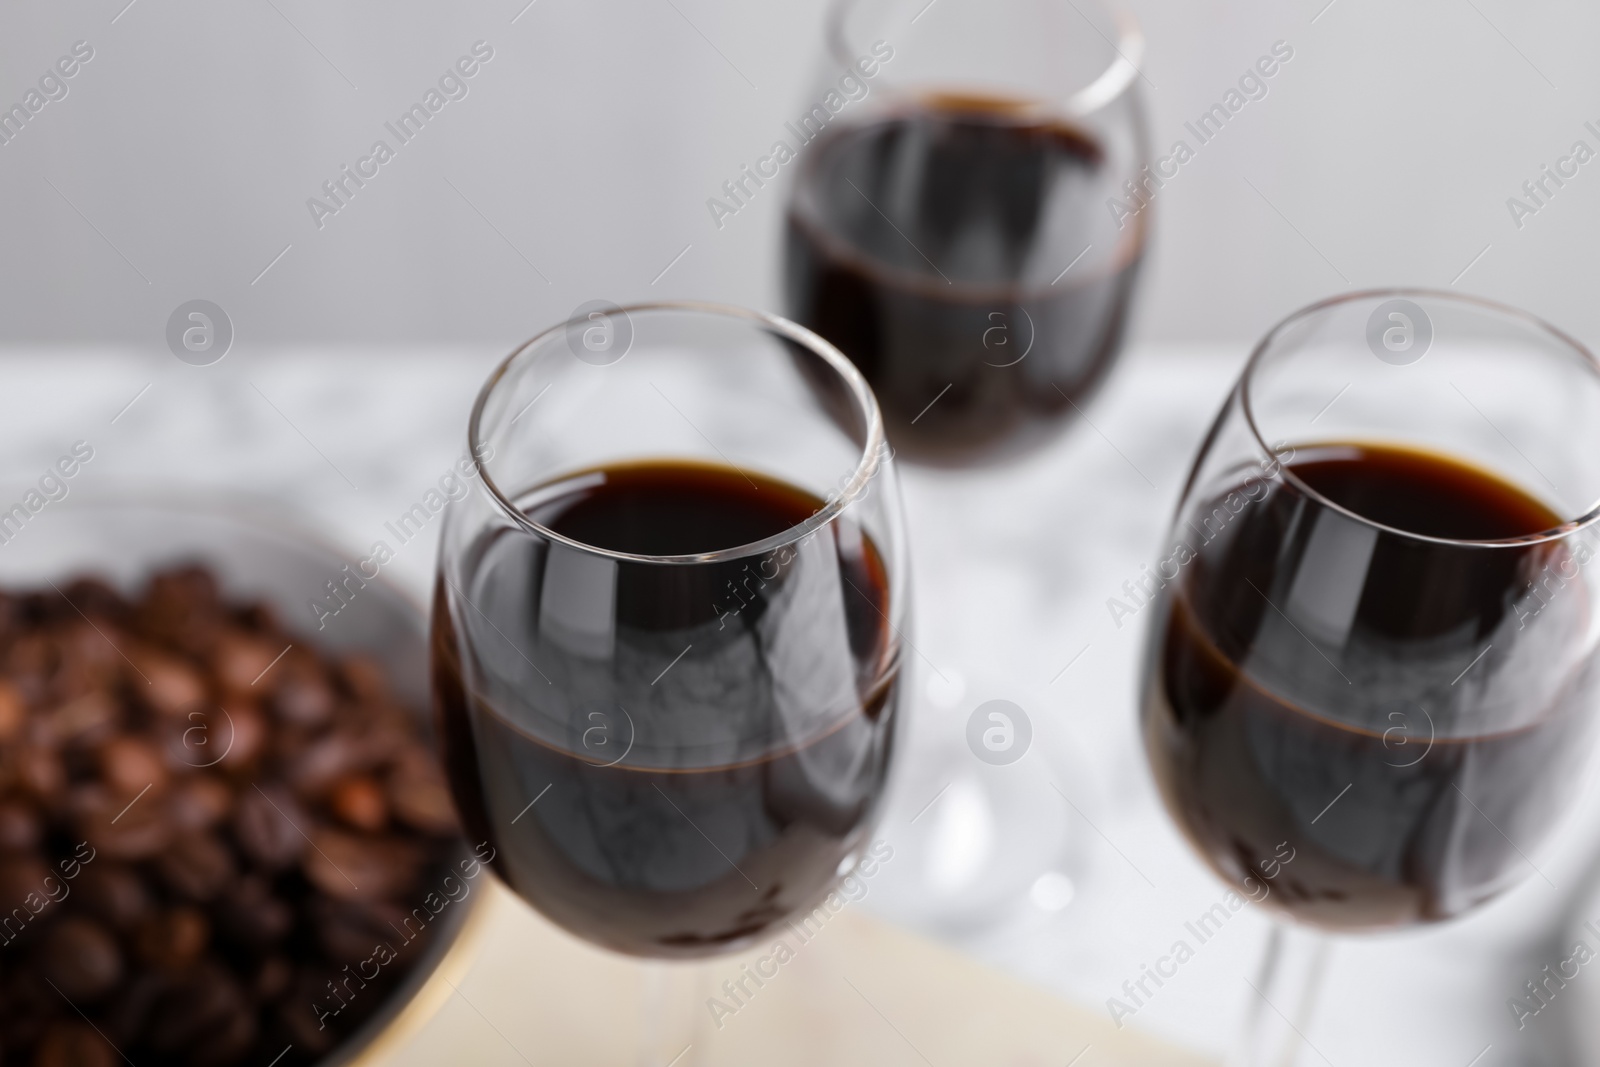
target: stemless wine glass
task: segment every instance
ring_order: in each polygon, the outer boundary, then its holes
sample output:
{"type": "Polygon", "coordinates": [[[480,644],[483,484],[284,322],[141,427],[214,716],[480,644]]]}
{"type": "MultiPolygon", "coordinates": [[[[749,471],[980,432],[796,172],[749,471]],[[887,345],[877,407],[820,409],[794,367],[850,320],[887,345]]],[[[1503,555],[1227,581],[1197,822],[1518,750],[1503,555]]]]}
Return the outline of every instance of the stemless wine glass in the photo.
{"type": "Polygon", "coordinates": [[[963,465],[1006,457],[1040,445],[1068,423],[1100,383],[1119,349],[1150,219],[1148,208],[1165,179],[1147,168],[1146,121],[1138,85],[1144,40],[1130,13],[1082,0],[837,0],[827,20],[826,58],[806,110],[786,127],[800,160],[788,223],[785,280],[789,314],[839,346],[860,367],[880,398],[895,449],[910,459],[941,465],[963,465]]]}
{"type": "MultiPolygon", "coordinates": [[[[1593,566],[1600,495],[1600,366],[1577,342],[1525,313],[1455,293],[1399,290],[1350,294],[1295,312],[1259,344],[1204,444],[1181,500],[1150,593],[1156,601],[1146,654],[1142,719],[1146,750],[1167,809],[1202,856],[1239,896],[1262,902],[1279,916],[1324,931],[1358,931],[1435,922],[1460,915],[1535,872],[1536,847],[1560,820],[1592,748],[1600,667],[1600,568],[1593,566]]],[[[1327,943],[1278,925],[1257,981],[1240,1063],[1287,1064],[1297,1061],[1327,943]]]]}
{"type": "MultiPolygon", "coordinates": [[[[496,874],[547,918],[592,943],[639,957],[694,958],[738,949],[820,902],[866,851],[896,736],[900,630],[906,611],[904,536],[895,477],[874,395],[849,361],[813,333],[777,317],[707,304],[595,305],[516,349],[488,379],[471,414],[468,445],[481,464],[481,483],[446,514],[435,594],[433,680],[448,768],[465,823],[496,849],[496,874]]],[[[668,1063],[684,1046],[660,1031],[641,1062],[668,1063]]]]}

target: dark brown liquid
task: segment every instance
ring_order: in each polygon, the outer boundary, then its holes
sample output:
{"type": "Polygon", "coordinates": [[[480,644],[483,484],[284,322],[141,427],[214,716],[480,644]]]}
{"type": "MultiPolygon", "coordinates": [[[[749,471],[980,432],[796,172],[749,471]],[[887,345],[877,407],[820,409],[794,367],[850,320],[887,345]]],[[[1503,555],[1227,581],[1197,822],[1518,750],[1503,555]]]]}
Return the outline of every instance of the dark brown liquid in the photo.
{"type": "MultiPolygon", "coordinates": [[[[865,845],[886,773],[895,722],[895,659],[884,565],[871,541],[840,519],[798,545],[725,563],[662,563],[604,559],[518,532],[493,532],[471,547],[464,590],[473,604],[453,610],[442,586],[435,596],[434,685],[453,785],[466,822],[498,849],[495,868],[513,888],[553,920],[593,942],[640,955],[699,955],[742,943],[817,901],[837,880],[841,862],[865,845]]],[[[587,546],[642,555],[702,554],[751,544],[791,529],[823,507],[819,499],[778,481],[713,465],[658,463],[614,467],[570,478],[531,494],[528,512],[539,524],[587,546]]]]}
{"type": "MultiPolygon", "coordinates": [[[[1489,547],[1431,543],[1374,531],[1278,480],[1255,502],[1237,494],[1180,532],[1199,553],[1159,595],[1148,658],[1143,730],[1157,781],[1178,824],[1224,877],[1235,883],[1274,870],[1269,902],[1307,921],[1341,929],[1448,919],[1533,873],[1527,855],[1557,820],[1585,756],[1600,678],[1594,656],[1579,652],[1590,605],[1569,541],[1489,547]],[[1269,862],[1284,842],[1295,854],[1280,872],[1269,862]]],[[[1356,445],[1321,448],[1287,468],[1324,497],[1378,523],[1436,538],[1498,540],[1534,535],[1561,524],[1559,516],[1520,490],[1478,469],[1418,451],[1356,445]]]]}
{"type": "Polygon", "coordinates": [[[990,460],[1038,445],[1069,420],[1103,378],[1119,347],[1143,242],[1143,216],[1128,222],[1123,233],[1110,223],[1105,200],[1120,193],[1096,141],[1067,126],[1026,121],[1001,102],[951,97],[873,125],[839,130],[820,139],[805,162],[788,228],[786,280],[789,314],[833,342],[856,363],[877,393],[895,448],[920,461],[949,465],[990,460]]]}

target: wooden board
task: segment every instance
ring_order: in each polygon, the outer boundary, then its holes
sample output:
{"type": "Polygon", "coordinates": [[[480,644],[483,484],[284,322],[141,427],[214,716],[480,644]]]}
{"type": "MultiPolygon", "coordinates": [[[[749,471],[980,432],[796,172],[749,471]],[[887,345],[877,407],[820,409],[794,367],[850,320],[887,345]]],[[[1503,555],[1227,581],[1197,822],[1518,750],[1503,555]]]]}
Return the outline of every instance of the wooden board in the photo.
{"type": "MultiPolygon", "coordinates": [[[[846,907],[804,938],[793,929],[750,952],[701,964],[686,978],[679,968],[667,986],[685,1014],[694,1011],[699,1031],[678,1067],[758,1064],[762,1067],[955,1067],[968,1064],[995,1067],[1201,1067],[1211,1061],[1143,1035],[1131,1027],[1118,1031],[1100,1014],[989,969],[957,953],[846,907]],[[722,992],[722,983],[742,981],[743,994],[722,992]],[[769,974],[757,986],[745,968],[769,974]],[[726,1011],[706,1004],[713,994],[726,1011]],[[773,953],[779,939],[789,951],[773,953]]],[[[496,882],[484,880],[479,908],[461,940],[402,1018],[360,1061],[361,1067],[435,1067],[440,1064],[624,1067],[638,1063],[640,1005],[647,989],[659,989],[663,968],[591,948],[547,923],[496,882]]]]}

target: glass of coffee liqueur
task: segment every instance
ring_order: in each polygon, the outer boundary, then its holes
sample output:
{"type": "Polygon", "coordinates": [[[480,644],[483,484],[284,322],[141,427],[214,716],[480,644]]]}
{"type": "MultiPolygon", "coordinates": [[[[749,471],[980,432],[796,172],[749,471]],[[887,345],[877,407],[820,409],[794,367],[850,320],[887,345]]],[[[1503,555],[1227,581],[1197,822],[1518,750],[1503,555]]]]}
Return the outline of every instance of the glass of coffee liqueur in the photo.
{"type": "MultiPolygon", "coordinates": [[[[466,826],[496,849],[495,873],[546,918],[590,943],[633,956],[684,960],[777,940],[791,917],[807,917],[844,878],[865,876],[890,850],[871,836],[900,724],[898,697],[906,565],[898,487],[875,397],[853,365],[814,333],[776,317],[710,304],[658,304],[619,308],[597,302],[518,348],[491,374],[472,411],[467,445],[478,462],[479,484],[445,515],[434,601],[432,669],[436,711],[455,796],[466,826]]],[[[642,1024],[640,1063],[686,1067],[725,993],[684,994],[681,977],[651,997],[677,996],[684,1011],[642,1024]]]]}
{"type": "MultiPolygon", "coordinates": [[[[788,313],[837,345],[860,367],[880,399],[896,454],[935,466],[964,466],[1001,460],[1037,448],[1080,414],[1118,354],[1161,176],[1147,167],[1146,126],[1140,91],[1143,39],[1132,15],[1083,0],[837,0],[827,18],[825,59],[811,95],[755,170],[773,177],[780,166],[796,171],[787,228],[784,275],[788,313]]],[[[748,177],[729,194],[755,190],[748,177]]]]}
{"type": "Polygon", "coordinates": [[[1253,990],[1239,1064],[1320,1062],[1312,1006],[1328,950],[1322,934],[1394,929],[1454,919],[1539,872],[1538,849],[1572,804],[1593,748],[1600,700],[1600,364],[1576,341],[1524,312],[1455,293],[1393,290],[1345,295],[1294,313],[1261,341],[1202,447],[1156,566],[1142,700],[1143,739],[1160,794],[1181,831],[1229,888],[1228,909],[1253,900],[1279,919],[1253,990]]]}

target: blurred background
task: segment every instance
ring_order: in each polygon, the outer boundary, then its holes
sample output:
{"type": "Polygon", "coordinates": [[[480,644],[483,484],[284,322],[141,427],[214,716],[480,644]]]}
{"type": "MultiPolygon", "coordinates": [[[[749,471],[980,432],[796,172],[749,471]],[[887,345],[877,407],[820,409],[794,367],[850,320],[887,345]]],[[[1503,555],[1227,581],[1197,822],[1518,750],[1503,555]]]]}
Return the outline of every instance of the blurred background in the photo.
{"type": "MultiPolygon", "coordinates": [[[[80,39],[95,57],[0,152],[6,255],[0,265],[0,339],[161,348],[168,312],[189,298],[213,299],[235,320],[239,348],[335,341],[376,346],[448,343],[502,349],[587,300],[691,295],[773,307],[777,293],[775,246],[787,190],[769,187],[719,229],[705,202],[806,106],[824,5],[815,0],[466,3],[148,0],[62,4],[23,0],[0,12],[0,104],[10,107],[80,39]],[[495,57],[347,206],[318,225],[306,203],[377,139],[479,39],[495,57]]],[[[1339,289],[1400,283],[1458,287],[1516,303],[1591,341],[1600,335],[1600,308],[1590,296],[1600,184],[1586,166],[1518,228],[1506,201],[1566,152],[1600,111],[1591,56],[1600,10],[1574,1],[1527,6],[1506,0],[1235,0],[1231,3],[1136,0],[1150,42],[1145,69],[1153,142],[1163,150],[1212,104],[1278,39],[1294,49],[1294,60],[1163,191],[1134,340],[1247,342],[1292,308],[1339,289]]]]}

